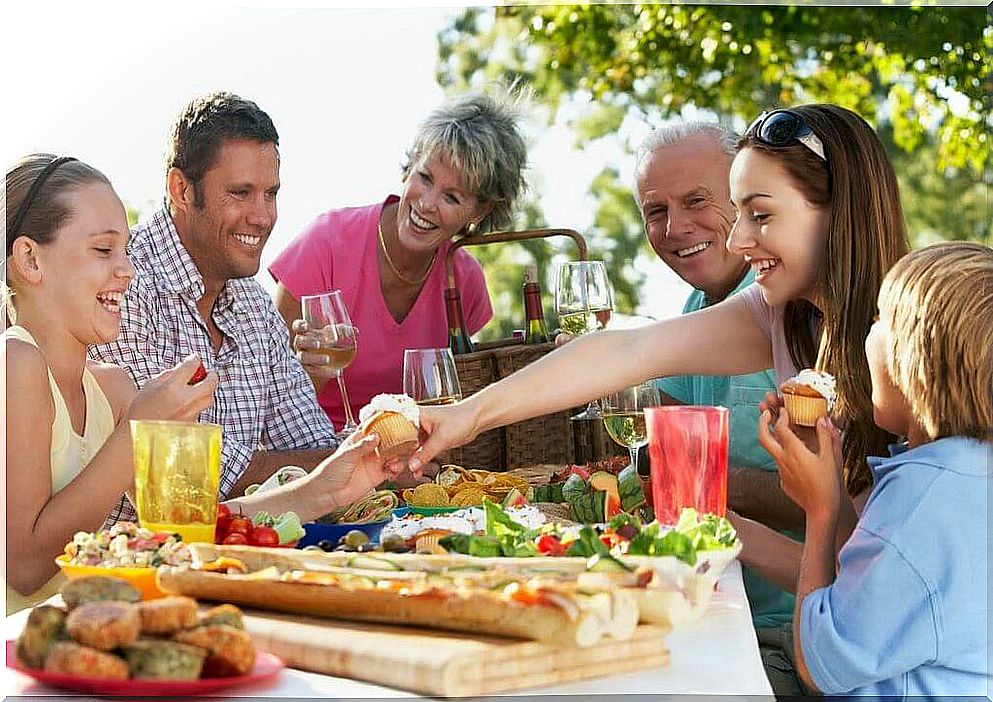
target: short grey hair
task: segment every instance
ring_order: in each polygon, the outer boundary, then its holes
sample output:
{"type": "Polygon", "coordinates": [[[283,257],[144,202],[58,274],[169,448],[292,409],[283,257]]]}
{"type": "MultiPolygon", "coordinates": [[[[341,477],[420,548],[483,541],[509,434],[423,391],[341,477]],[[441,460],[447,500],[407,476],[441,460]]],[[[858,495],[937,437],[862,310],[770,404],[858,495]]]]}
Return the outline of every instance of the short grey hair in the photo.
{"type": "Polygon", "coordinates": [[[518,125],[518,102],[509,96],[499,98],[482,94],[467,94],[452,98],[430,113],[420,125],[401,169],[403,177],[407,178],[415,162],[422,158],[444,158],[461,174],[466,188],[484,204],[493,204],[492,211],[477,224],[477,232],[503,228],[512,223],[515,204],[527,187],[523,173],[527,163],[527,148],[518,125]]]}
{"type": "Polygon", "coordinates": [[[735,131],[719,123],[699,120],[691,121],[673,121],[654,129],[643,139],[636,152],[633,190],[636,201],[641,204],[637,186],[637,182],[643,161],[650,155],[658,150],[678,145],[690,138],[700,135],[708,135],[712,137],[724,153],[731,157],[737,153],[739,136],[735,131]]]}

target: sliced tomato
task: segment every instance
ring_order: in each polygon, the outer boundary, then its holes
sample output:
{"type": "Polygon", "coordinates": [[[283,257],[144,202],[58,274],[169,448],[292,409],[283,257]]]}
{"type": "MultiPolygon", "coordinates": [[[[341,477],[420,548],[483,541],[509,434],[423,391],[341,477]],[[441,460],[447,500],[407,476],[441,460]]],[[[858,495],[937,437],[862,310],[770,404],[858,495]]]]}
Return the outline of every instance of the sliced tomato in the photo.
{"type": "Polygon", "coordinates": [[[217,513],[218,520],[224,519],[228,519],[232,518],[232,514],[230,508],[226,504],[220,503],[222,504],[218,504],[217,513]]]}
{"type": "Polygon", "coordinates": [[[536,546],[539,552],[551,556],[560,556],[565,554],[565,548],[559,538],[552,534],[542,534],[537,541],[536,546]]]}

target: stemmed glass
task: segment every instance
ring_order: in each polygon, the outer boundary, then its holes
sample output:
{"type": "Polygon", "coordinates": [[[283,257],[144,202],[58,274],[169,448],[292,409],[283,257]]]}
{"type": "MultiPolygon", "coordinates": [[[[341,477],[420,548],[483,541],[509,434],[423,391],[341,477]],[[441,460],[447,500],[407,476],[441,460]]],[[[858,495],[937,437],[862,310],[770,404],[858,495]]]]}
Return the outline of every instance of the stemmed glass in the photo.
{"type": "Polygon", "coordinates": [[[437,349],[408,349],[404,351],[403,372],[403,389],[418,405],[429,406],[452,404],[463,398],[453,355],[449,348],[437,349]]]}
{"type": "MultiPolygon", "coordinates": [[[[569,261],[560,265],[558,272],[555,295],[555,305],[561,330],[571,335],[577,336],[602,330],[609,321],[614,305],[613,291],[603,261],[569,261]]],[[[593,400],[584,411],[571,418],[575,420],[593,419],[601,417],[596,404],[593,400]]]]}
{"type": "Polygon", "coordinates": [[[655,385],[650,381],[607,395],[602,401],[602,415],[606,430],[615,443],[628,449],[632,465],[638,470],[638,450],[648,443],[645,414],[645,408],[660,405],[659,393],[655,385]]]}
{"type": "Polygon", "coordinates": [[[301,297],[303,318],[312,332],[318,336],[320,345],[314,352],[325,355],[329,360],[328,364],[319,371],[337,378],[345,413],[346,422],[338,434],[345,437],[359,428],[353,416],[344,381],[343,371],[353,361],[356,354],[358,330],[352,324],[340,290],[336,290],[318,295],[301,297]]]}

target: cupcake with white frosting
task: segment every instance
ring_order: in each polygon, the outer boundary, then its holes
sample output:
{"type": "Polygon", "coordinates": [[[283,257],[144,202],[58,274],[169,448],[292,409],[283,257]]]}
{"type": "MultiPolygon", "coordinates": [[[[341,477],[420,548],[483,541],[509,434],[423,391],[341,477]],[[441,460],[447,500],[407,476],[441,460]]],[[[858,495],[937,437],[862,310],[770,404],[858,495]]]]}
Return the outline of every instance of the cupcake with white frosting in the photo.
{"type": "Polygon", "coordinates": [[[377,452],[380,457],[386,460],[408,456],[417,448],[419,436],[419,408],[412,398],[404,394],[381,394],[372,398],[368,404],[359,411],[360,431],[366,434],[376,433],[381,437],[377,452]]]}
{"type": "Polygon", "coordinates": [[[833,410],[837,399],[836,382],[834,377],[828,373],[809,369],[805,369],[785,382],[780,389],[786,410],[792,422],[801,426],[814,427],[819,418],[827,415],[833,410]]]}

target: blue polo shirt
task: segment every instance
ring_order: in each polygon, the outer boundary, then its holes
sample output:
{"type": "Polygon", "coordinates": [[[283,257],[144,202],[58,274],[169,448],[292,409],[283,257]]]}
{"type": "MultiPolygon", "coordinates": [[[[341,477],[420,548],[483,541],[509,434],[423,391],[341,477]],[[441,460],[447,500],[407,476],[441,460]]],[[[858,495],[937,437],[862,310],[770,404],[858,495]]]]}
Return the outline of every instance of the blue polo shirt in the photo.
{"type": "MultiPolygon", "coordinates": [[[[774,459],[760,445],[757,435],[759,414],[758,403],[764,400],[767,392],[776,390],[775,373],[771,370],[739,376],[711,376],[701,375],[675,376],[655,380],[657,388],[682,404],[697,405],[722,406],[729,408],[729,465],[776,471],[774,459]]],[[[745,567],[742,572],[755,628],[774,627],[792,621],[795,601],[793,595],[773,585],[745,567]]],[[[695,289],[688,298],[682,314],[694,312],[709,306],[704,293],[695,289]]],[[[728,298],[748,287],[754,280],[754,270],[750,269],[728,298]]],[[[790,537],[797,538],[796,534],[786,532],[790,537]]]]}
{"type": "Polygon", "coordinates": [[[990,592],[987,567],[990,532],[988,505],[993,445],[961,437],[949,437],[898,453],[887,459],[869,458],[875,483],[855,532],[839,554],[840,568],[834,584],[810,593],[802,603],[799,635],[806,663],[814,683],[825,694],[924,696],[987,696],[993,687],[989,674],[987,633],[990,592]]]}

